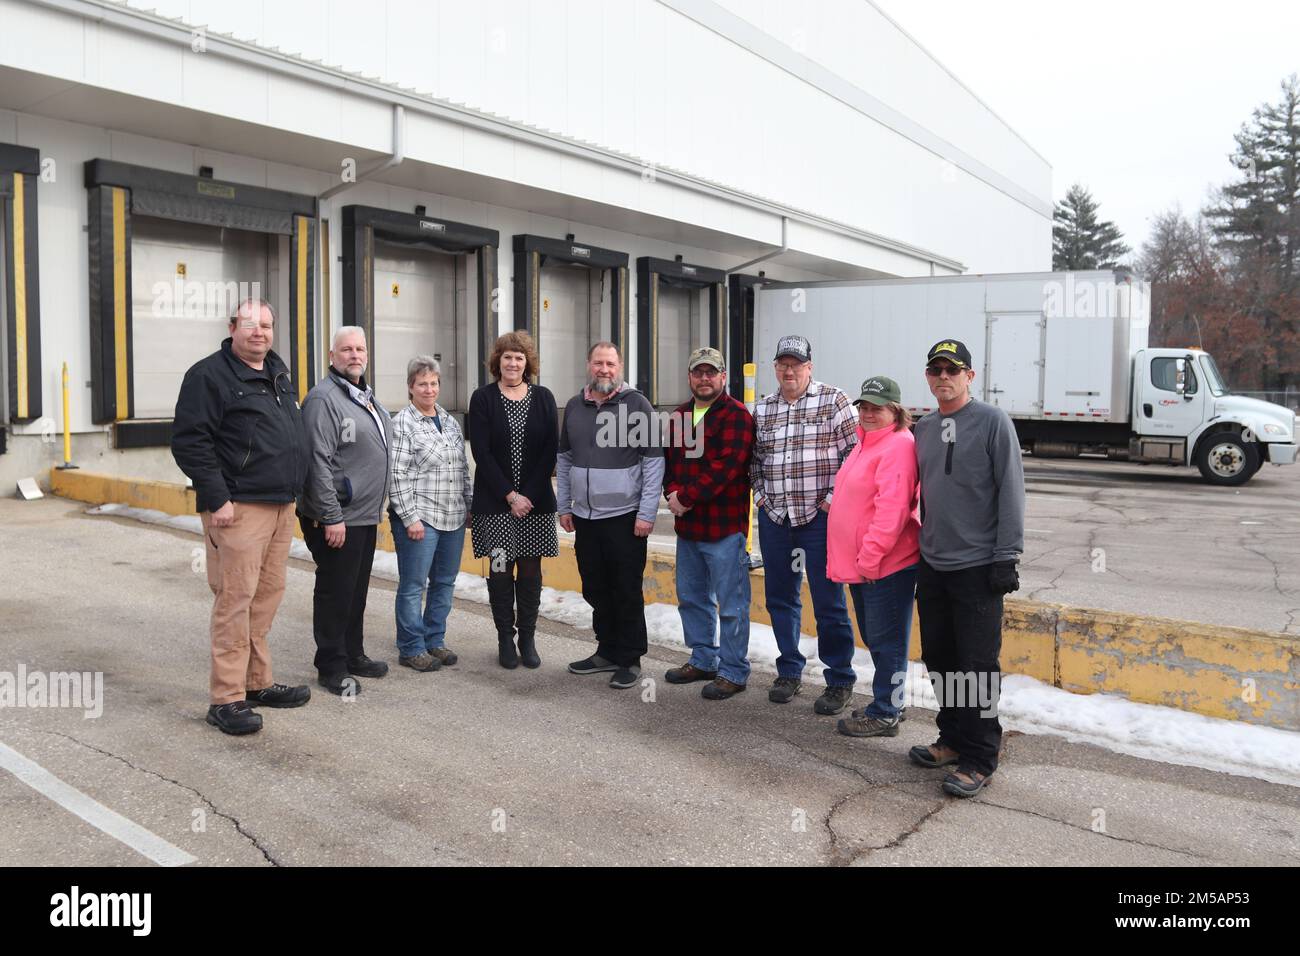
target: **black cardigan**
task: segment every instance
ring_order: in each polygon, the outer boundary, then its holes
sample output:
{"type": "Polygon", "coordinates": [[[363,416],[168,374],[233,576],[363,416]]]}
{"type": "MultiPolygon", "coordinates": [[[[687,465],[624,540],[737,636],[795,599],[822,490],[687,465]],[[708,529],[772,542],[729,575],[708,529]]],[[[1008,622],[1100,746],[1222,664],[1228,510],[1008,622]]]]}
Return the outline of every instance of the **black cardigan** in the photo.
{"type": "Polygon", "coordinates": [[[470,441],[476,468],[474,480],[472,514],[499,514],[511,511],[505,499],[511,491],[517,491],[533,503],[535,513],[554,513],[557,509],[551,479],[556,464],[558,440],[558,410],[552,393],[542,385],[531,385],[532,395],[525,430],[520,486],[515,488],[511,476],[509,427],[500,389],[495,381],[477,389],[471,397],[468,415],[470,441]]]}

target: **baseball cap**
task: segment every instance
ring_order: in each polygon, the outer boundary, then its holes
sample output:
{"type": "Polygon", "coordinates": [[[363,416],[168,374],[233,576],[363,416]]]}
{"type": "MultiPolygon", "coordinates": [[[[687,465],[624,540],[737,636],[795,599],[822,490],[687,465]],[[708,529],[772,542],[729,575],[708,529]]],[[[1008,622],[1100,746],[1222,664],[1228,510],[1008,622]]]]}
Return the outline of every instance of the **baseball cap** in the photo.
{"type": "Polygon", "coordinates": [[[862,383],[860,397],[854,401],[855,405],[866,402],[881,406],[891,403],[901,403],[901,389],[893,379],[881,376],[873,376],[862,383]]]}
{"type": "Polygon", "coordinates": [[[786,356],[795,357],[804,362],[810,361],[812,356],[810,343],[805,337],[797,335],[789,335],[781,338],[778,343],[774,361],[786,356]]]}
{"type": "Polygon", "coordinates": [[[954,339],[944,339],[937,343],[930,349],[926,360],[928,364],[940,357],[946,359],[958,367],[964,369],[972,368],[972,359],[969,351],[965,344],[954,339]]]}
{"type": "Polygon", "coordinates": [[[697,366],[706,364],[711,365],[719,371],[726,370],[725,361],[720,351],[711,347],[701,347],[691,352],[688,361],[688,371],[694,370],[697,366]]]}

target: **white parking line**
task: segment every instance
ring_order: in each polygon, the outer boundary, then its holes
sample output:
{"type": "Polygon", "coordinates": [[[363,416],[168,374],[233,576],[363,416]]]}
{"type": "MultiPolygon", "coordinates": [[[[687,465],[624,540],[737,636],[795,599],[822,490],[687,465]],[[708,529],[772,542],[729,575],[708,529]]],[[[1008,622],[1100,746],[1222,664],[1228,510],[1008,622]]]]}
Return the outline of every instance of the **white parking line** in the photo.
{"type": "Polygon", "coordinates": [[[108,808],[54,776],[39,765],[0,742],[0,767],[10,772],[19,780],[93,826],[161,866],[180,866],[195,862],[196,858],[148,830],[108,808]]]}

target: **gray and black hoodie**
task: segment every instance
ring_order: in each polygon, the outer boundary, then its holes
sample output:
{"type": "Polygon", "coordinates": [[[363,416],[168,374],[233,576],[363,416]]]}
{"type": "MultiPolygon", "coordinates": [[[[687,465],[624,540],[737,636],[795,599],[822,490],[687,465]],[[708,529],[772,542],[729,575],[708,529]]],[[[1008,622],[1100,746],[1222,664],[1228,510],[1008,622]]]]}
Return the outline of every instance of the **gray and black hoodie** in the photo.
{"type": "Polygon", "coordinates": [[[620,390],[600,404],[586,397],[586,389],[571,398],[565,407],[556,468],[558,514],[572,514],[584,519],[601,519],[615,517],[635,511],[638,519],[652,523],[656,518],[663,480],[664,464],[660,431],[654,408],[645,396],[624,383],[620,390]]]}

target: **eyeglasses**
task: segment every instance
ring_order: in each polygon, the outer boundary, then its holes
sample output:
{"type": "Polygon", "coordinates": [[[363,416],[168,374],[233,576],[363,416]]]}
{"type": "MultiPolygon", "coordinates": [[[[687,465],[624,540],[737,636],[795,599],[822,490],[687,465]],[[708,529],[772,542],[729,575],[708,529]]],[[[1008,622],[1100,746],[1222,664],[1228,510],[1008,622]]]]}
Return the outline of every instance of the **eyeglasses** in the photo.
{"type": "Polygon", "coordinates": [[[700,366],[688,372],[692,376],[704,378],[705,377],[714,377],[722,374],[721,370],[715,369],[705,366],[700,366]]]}
{"type": "Polygon", "coordinates": [[[928,365],[925,369],[925,374],[929,377],[936,378],[945,375],[952,378],[956,377],[968,370],[949,365],[928,365]]]}

